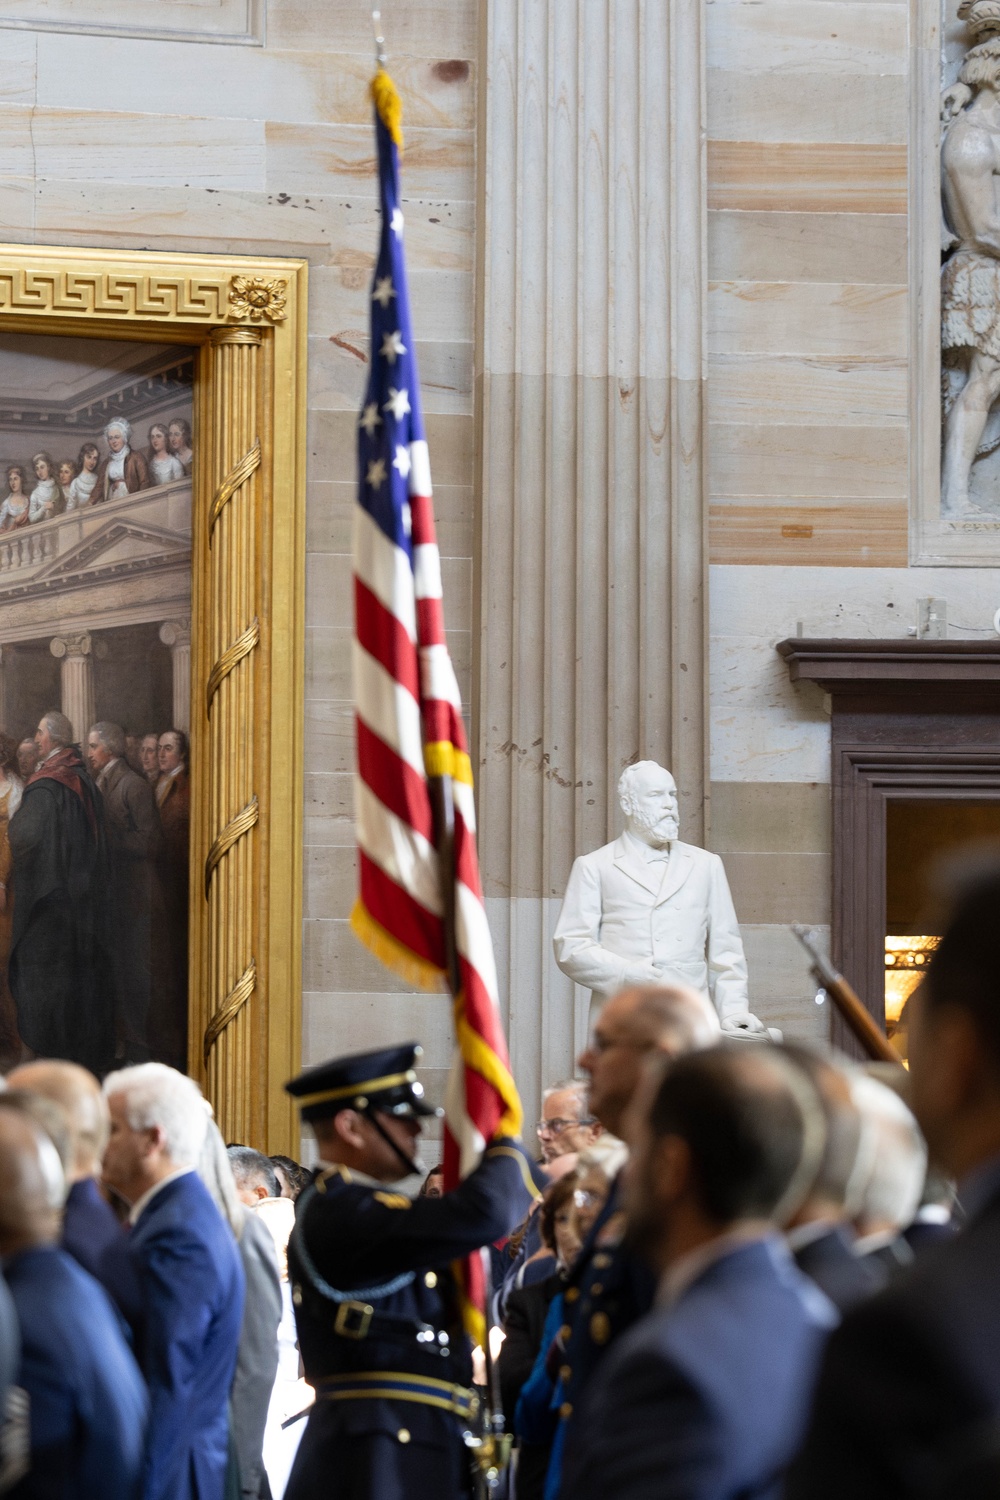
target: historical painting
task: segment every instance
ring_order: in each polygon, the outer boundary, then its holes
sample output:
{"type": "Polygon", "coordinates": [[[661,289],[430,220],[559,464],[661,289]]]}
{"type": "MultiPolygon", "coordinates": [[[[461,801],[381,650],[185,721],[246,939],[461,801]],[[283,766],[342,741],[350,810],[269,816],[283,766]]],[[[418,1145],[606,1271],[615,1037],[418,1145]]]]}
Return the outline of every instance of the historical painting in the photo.
{"type": "Polygon", "coordinates": [[[102,1074],[117,1065],[156,1058],[184,1069],[187,1055],[189,805],[188,738],[191,690],[192,399],[195,350],[181,345],[0,332],[0,926],[0,1069],[33,1054],[69,1057],[102,1074]]]}

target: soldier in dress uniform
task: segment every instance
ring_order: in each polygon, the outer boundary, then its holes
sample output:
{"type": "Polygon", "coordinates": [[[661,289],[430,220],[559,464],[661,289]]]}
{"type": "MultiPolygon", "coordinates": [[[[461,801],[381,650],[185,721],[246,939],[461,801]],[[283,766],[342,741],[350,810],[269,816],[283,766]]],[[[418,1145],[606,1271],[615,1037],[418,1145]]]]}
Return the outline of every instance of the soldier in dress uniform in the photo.
{"type": "Polygon", "coordinates": [[[462,1500],[473,1492],[475,1440],[481,1429],[479,1402],[472,1388],[471,1349],[463,1330],[457,1288],[449,1264],[506,1235],[523,1218],[536,1191],[531,1165],[519,1140],[500,1137],[488,1144],[479,1166],[456,1189],[439,1197],[412,1198],[385,1186],[421,1169],[415,1154],[422,1118],[440,1114],[426,1103],[413,1067],[420,1047],[410,1044],[341,1058],[305,1072],[286,1086],[315,1132],[322,1162],[312,1185],[300,1195],[287,1257],[305,1375],[317,1394],[286,1491],[289,1500],[462,1500]]]}

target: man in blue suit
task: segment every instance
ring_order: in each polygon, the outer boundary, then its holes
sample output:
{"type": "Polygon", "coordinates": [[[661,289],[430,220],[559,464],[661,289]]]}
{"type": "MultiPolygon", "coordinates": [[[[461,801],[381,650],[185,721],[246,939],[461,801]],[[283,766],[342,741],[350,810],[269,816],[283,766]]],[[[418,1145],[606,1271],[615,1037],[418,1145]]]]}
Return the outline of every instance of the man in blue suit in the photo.
{"type": "Polygon", "coordinates": [[[660,1275],[656,1307],[617,1341],[588,1386],[564,1461],[563,1498],[575,1500],[777,1500],[783,1472],[796,1451],[807,1416],[814,1373],[836,1314],[831,1304],[795,1266],[775,1224],[809,1190],[825,1140],[822,1109],[806,1078],[776,1051],[716,1049],[680,1059],[660,1078],[653,1077],[629,1124],[635,1152],[627,1174],[625,1197],[631,1241],[660,1275]]]}
{"type": "Polygon", "coordinates": [[[101,1283],[130,1324],[134,1322],[137,1294],[129,1258],[127,1236],[99,1186],[102,1159],[108,1137],[108,1107],[97,1079],[89,1071],[70,1061],[40,1058],[16,1067],[7,1077],[8,1088],[28,1090],[52,1101],[62,1109],[69,1130],[72,1161],[67,1173],[68,1191],[64,1210],[61,1247],[101,1283]]]}
{"type": "Polygon", "coordinates": [[[195,1083],[162,1063],[146,1063],[110,1075],[105,1081],[112,1129],[104,1161],[104,1179],[131,1204],[129,1250],[141,1293],[136,1350],[150,1390],[151,1413],[141,1500],[222,1500],[228,1457],[228,1405],[242,1323],[245,1281],[235,1240],[195,1170],[206,1131],[207,1107],[195,1083]]]}
{"type": "Polygon", "coordinates": [[[28,1117],[4,1110],[0,1116],[0,1255],[21,1328],[21,1356],[17,1381],[29,1401],[30,1470],[11,1493],[20,1500],[139,1500],[148,1407],[145,1385],[104,1290],[57,1244],[64,1183],[55,1149],[28,1117]]]}
{"type": "Polygon", "coordinates": [[[923,1256],[882,1293],[848,1315],[828,1346],[806,1443],[789,1481],[791,1500],[994,1500],[1000,1492],[1000,1079],[1000,1000],[996,969],[996,936],[1000,923],[1000,870],[981,874],[961,900],[935,954],[925,981],[909,1002],[910,1074],[913,1106],[935,1164],[959,1182],[959,1197],[967,1220],[958,1235],[923,1256]]]}

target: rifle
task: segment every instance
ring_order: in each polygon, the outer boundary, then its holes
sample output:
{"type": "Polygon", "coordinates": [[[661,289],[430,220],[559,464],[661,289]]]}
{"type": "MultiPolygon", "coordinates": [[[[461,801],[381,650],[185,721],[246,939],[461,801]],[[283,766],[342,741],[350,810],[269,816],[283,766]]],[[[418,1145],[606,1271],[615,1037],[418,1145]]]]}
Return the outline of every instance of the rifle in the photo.
{"type": "Polygon", "coordinates": [[[811,960],[811,972],[819,985],[825,990],[852,1032],[871,1059],[902,1066],[899,1056],[846,979],[841,975],[818,945],[812,928],[801,924],[792,924],[792,930],[805,948],[811,960]]]}

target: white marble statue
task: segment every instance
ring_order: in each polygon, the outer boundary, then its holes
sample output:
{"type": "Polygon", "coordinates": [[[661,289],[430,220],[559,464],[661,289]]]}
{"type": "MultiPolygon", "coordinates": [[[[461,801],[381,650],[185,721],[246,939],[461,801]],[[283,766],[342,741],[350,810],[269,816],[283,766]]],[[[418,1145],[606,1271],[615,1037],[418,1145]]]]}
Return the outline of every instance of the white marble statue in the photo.
{"type": "Polygon", "coordinates": [[[574,861],[553,942],[557,965],[575,982],[592,990],[597,1003],[627,984],[686,983],[712,997],[724,1032],[759,1033],[766,1029],[748,1010],[747,969],[740,931],[722,861],[717,855],[680,841],[676,783],[669,772],[650,760],[625,768],[618,785],[619,801],[625,815],[625,830],[618,839],[574,861]]]}
{"type": "Polygon", "coordinates": [[[1000,446],[1000,413],[995,404],[1000,396],[1000,213],[997,202],[1000,163],[1000,9],[995,0],[964,0],[957,13],[977,42],[965,55],[957,82],[942,96],[942,199],[944,215],[944,250],[955,248],[943,265],[941,293],[945,420],[944,424],[941,510],[945,519],[975,518],[987,514],[970,500],[970,482],[974,460],[1000,446]]]}

